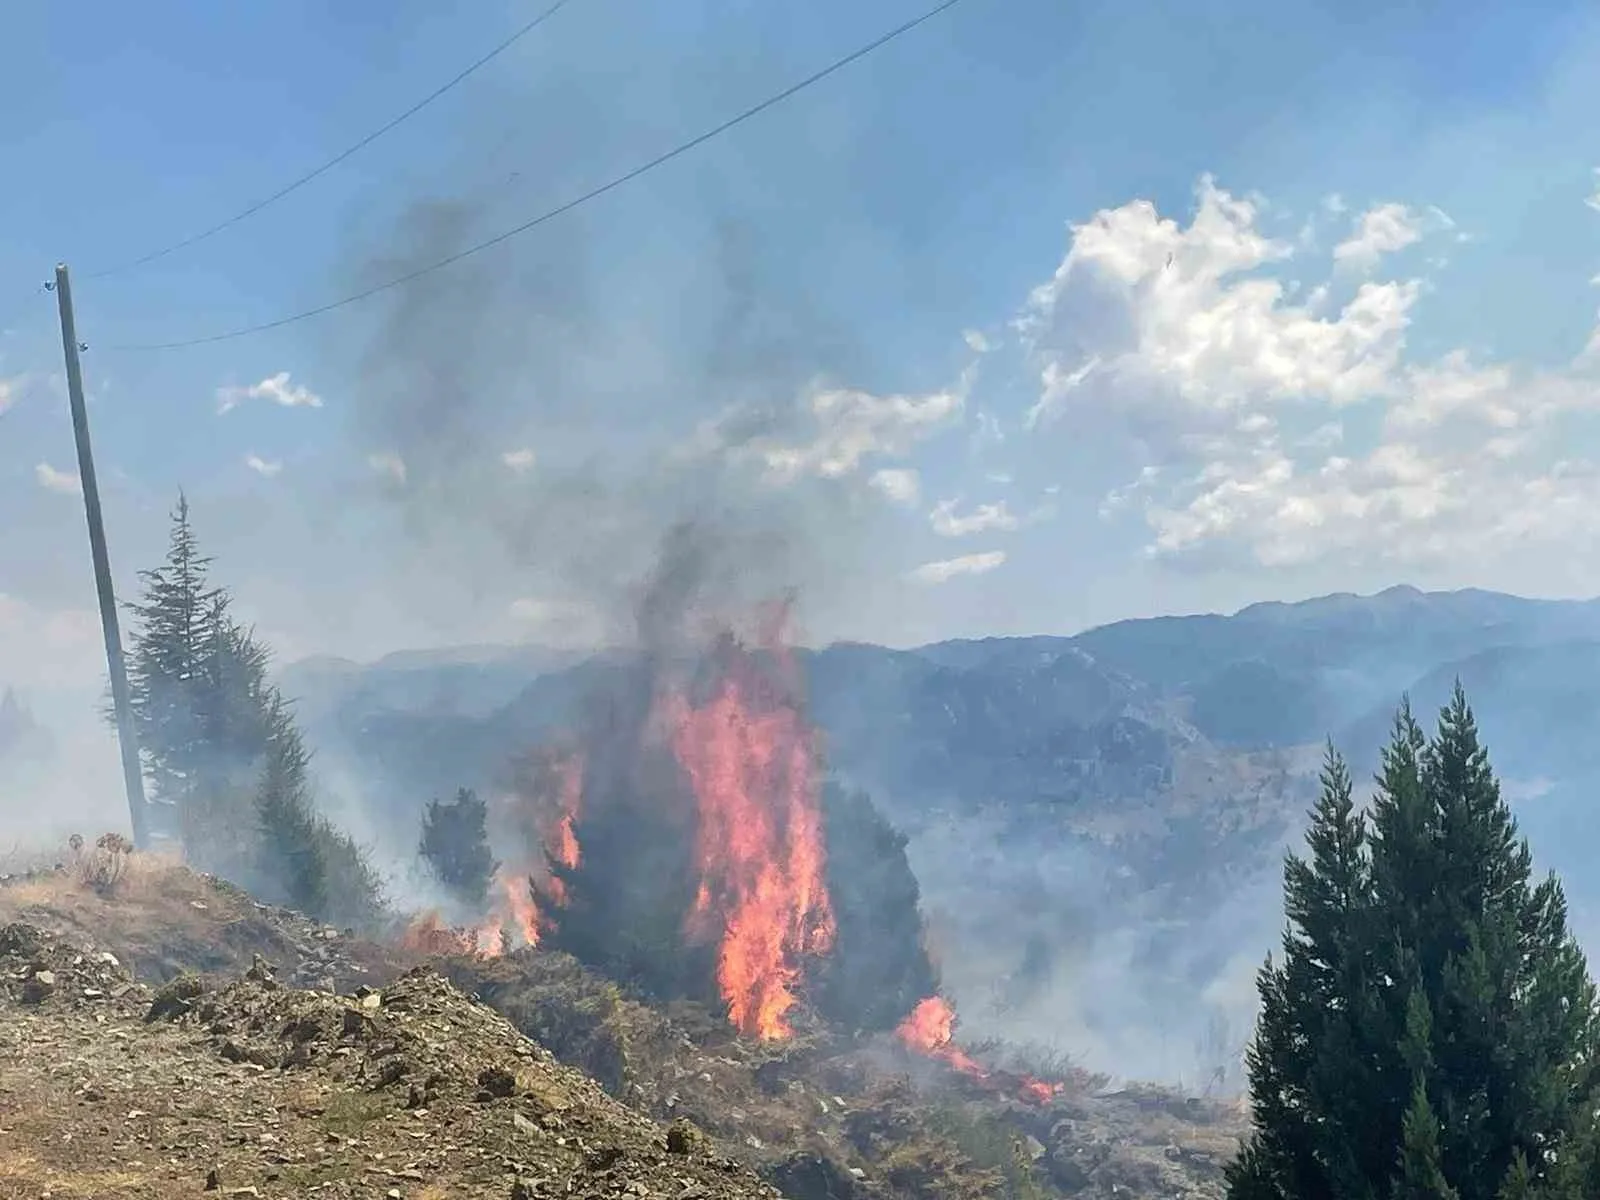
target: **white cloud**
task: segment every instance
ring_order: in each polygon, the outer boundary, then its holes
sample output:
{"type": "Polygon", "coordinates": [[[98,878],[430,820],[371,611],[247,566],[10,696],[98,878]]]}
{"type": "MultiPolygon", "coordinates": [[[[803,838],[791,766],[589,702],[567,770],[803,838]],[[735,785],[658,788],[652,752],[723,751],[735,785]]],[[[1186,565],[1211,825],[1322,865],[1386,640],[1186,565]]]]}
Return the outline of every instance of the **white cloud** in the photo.
{"type": "Polygon", "coordinates": [[[0,415],[4,414],[19,400],[24,380],[22,376],[8,378],[0,377],[0,415]]]}
{"type": "Polygon", "coordinates": [[[59,494],[81,494],[81,482],[77,474],[67,471],[60,470],[43,461],[35,466],[36,481],[45,489],[59,494]]]}
{"type": "Polygon", "coordinates": [[[963,332],[962,336],[965,343],[974,353],[985,354],[996,348],[994,343],[980,330],[970,329],[963,332]]]}
{"type": "Polygon", "coordinates": [[[1078,411],[1114,396],[1121,416],[1158,425],[1176,415],[1185,423],[1204,413],[1226,428],[1244,414],[1268,416],[1284,405],[1313,401],[1353,403],[1367,398],[1390,382],[1420,286],[1416,281],[1363,283],[1341,309],[1325,313],[1327,291],[1315,288],[1301,304],[1288,301],[1286,286],[1268,272],[1293,254],[1291,244],[1267,236],[1257,228],[1258,205],[1228,194],[1207,177],[1198,186],[1198,209],[1186,229],[1142,199],[1098,214],[1072,229],[1072,244],[1052,279],[1034,289],[1017,321],[1038,374],[1040,392],[1029,418],[1035,424],[1071,405],[1078,411]]]}
{"type": "Polygon", "coordinates": [[[1600,212],[1600,168],[1595,168],[1593,172],[1595,179],[1595,192],[1585,200],[1586,205],[1592,209],[1600,212]]]}
{"type": "Polygon", "coordinates": [[[217,389],[218,414],[227,412],[246,400],[266,400],[284,407],[299,407],[320,408],[323,404],[322,398],[303,385],[291,383],[290,372],[284,371],[249,386],[225,386],[217,389]]]}
{"type": "Polygon", "coordinates": [[[915,582],[931,585],[941,584],[960,576],[980,575],[992,571],[1005,563],[1008,557],[1004,551],[990,551],[922,564],[911,571],[910,576],[915,582]]]}
{"type": "Polygon", "coordinates": [[[920,475],[915,469],[903,468],[884,468],[873,473],[869,480],[870,485],[894,503],[904,506],[916,505],[920,497],[920,475]]]}
{"type": "Polygon", "coordinates": [[[1019,519],[1009,511],[1006,502],[979,505],[966,515],[958,515],[956,509],[960,500],[952,499],[939,502],[930,514],[930,522],[934,532],[941,537],[961,537],[992,531],[1011,531],[1017,529],[1020,523],[1019,519]]]}
{"type": "Polygon", "coordinates": [[[515,472],[522,473],[532,468],[536,463],[536,455],[532,449],[524,447],[505,452],[501,456],[501,460],[504,465],[515,472]]]}
{"type": "MultiPolygon", "coordinates": [[[[1337,277],[1291,291],[1274,274],[1296,251],[1260,230],[1256,204],[1233,197],[1207,179],[1200,182],[1197,213],[1186,227],[1137,200],[1074,227],[1069,251],[1054,276],[1031,294],[1018,319],[1039,381],[1038,416],[1071,406],[1091,436],[1111,438],[1117,425],[1134,435],[1139,475],[1105,495],[1103,515],[1136,512],[1148,524],[1150,556],[1263,565],[1476,562],[1519,554],[1531,546],[1569,546],[1600,535],[1600,470],[1577,448],[1600,436],[1600,359],[1537,370],[1455,349],[1424,358],[1408,353],[1407,332],[1423,292],[1421,279],[1364,280],[1336,304],[1337,277]]],[[[1380,206],[1363,216],[1335,264],[1372,266],[1417,234],[1454,228],[1441,211],[1380,206]]]]}
{"type": "Polygon", "coordinates": [[[1421,221],[1406,205],[1390,202],[1372,207],[1358,218],[1349,237],[1334,248],[1333,257],[1336,262],[1364,271],[1372,270],[1384,255],[1396,252],[1420,241],[1423,235],[1421,221]]]}
{"type": "Polygon", "coordinates": [[[268,460],[252,453],[245,457],[245,464],[249,469],[266,478],[272,478],[276,476],[282,471],[283,463],[278,460],[268,460]]]}
{"type": "Polygon", "coordinates": [[[1028,410],[1025,420],[1026,427],[1031,429],[1055,416],[1070,400],[1073,392],[1077,391],[1102,364],[1097,356],[1091,356],[1088,360],[1070,371],[1064,371],[1058,362],[1046,361],[1041,372],[1042,385],[1039,399],[1028,410]]]}
{"type": "Polygon", "coordinates": [[[391,452],[375,452],[368,455],[367,462],[371,469],[390,478],[394,482],[403,484],[407,478],[407,468],[405,462],[398,454],[391,452]]]}
{"type": "Polygon", "coordinates": [[[754,446],[772,479],[785,483],[806,475],[837,479],[856,472],[870,458],[902,458],[920,441],[945,428],[963,412],[967,387],[965,377],[956,387],[921,395],[880,395],[852,389],[817,389],[805,405],[817,429],[811,440],[797,445],[764,440],[754,446]]]}

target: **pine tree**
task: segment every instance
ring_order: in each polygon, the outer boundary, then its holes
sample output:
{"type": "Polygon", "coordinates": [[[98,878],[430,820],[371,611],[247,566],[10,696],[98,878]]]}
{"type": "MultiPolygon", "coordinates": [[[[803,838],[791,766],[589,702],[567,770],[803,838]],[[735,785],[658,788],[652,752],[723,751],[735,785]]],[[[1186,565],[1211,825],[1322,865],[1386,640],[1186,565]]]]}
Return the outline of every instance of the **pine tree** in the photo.
{"type": "Polygon", "coordinates": [[[382,909],[381,884],[361,848],[319,815],[310,795],[308,753],[288,703],[269,679],[270,652],[232,613],[229,592],[209,582],[210,559],[200,553],[185,497],[179,495],[164,565],[141,573],[144,586],[140,600],[130,605],[130,689],[143,758],[154,798],[172,806],[187,860],[322,919],[338,918],[353,926],[376,919],[382,909]]]}
{"type": "Polygon", "coordinates": [[[266,879],[279,881],[289,904],[321,919],[329,908],[329,867],[316,816],[308,797],[306,779],[309,756],[281,697],[273,696],[269,714],[272,730],[256,803],[260,836],[261,872],[266,879]]]}
{"type": "Polygon", "coordinates": [[[1567,1200],[1595,1195],[1597,1062],[1600,1057],[1600,1011],[1583,956],[1567,929],[1565,901],[1555,878],[1533,883],[1530,854],[1500,793],[1459,685],[1431,741],[1403,706],[1383,760],[1368,824],[1353,808],[1348,775],[1331,751],[1308,835],[1309,860],[1291,857],[1285,868],[1287,930],[1281,968],[1268,963],[1260,975],[1261,1017],[1248,1060],[1255,1125],[1250,1141],[1228,1171],[1228,1195],[1236,1200],[1270,1197],[1299,1200],[1493,1200],[1512,1196],[1567,1200]]]}
{"type": "Polygon", "coordinates": [[[436,799],[430,800],[424,813],[418,852],[440,882],[466,906],[480,906],[484,901],[497,864],[492,855],[486,831],[487,805],[471,789],[460,788],[453,802],[446,803],[436,799]]]}
{"type": "Polygon", "coordinates": [[[131,708],[154,800],[182,807],[197,784],[203,760],[209,756],[200,724],[208,704],[205,658],[215,639],[215,622],[226,610],[226,598],[220,590],[209,586],[207,575],[210,560],[199,552],[186,499],[181,493],[172,517],[168,552],[163,566],[139,572],[143,586],[141,600],[130,603],[128,671],[131,708]]]}

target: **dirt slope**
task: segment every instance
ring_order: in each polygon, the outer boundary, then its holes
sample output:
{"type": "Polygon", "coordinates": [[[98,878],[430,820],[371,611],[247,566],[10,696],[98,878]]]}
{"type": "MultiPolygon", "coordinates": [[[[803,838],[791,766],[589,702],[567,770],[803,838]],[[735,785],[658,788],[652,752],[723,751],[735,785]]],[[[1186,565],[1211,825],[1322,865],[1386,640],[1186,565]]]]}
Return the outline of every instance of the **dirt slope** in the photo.
{"type": "Polygon", "coordinates": [[[1023,1103],[1006,1070],[979,1081],[909,1054],[888,1039],[858,1042],[817,1027],[776,1048],[744,1042],[703,1007],[646,1005],[565,955],[524,950],[497,961],[438,959],[440,977],[409,975],[416,957],[262,904],[223,882],[140,856],[109,888],[96,887],[74,866],[0,879],[0,923],[24,922],[82,950],[91,998],[61,985],[38,1010],[20,1002],[31,958],[0,965],[11,997],[0,1005],[0,1153],[17,1179],[0,1178],[0,1195],[39,1196],[45,1168],[91,1172],[77,1191],[59,1182],[53,1196],[124,1194],[107,1182],[116,1171],[148,1171],[161,1188],[199,1187],[218,1153],[242,1154],[221,1184],[270,1190],[323,1159],[362,1169],[365,1190],[313,1194],[424,1197],[438,1170],[479,1171],[485,1191],[444,1191],[432,1195],[504,1195],[525,1153],[526,1099],[477,1101],[477,1073],[501,1060],[574,1068],[572,1087],[655,1131],[681,1118],[704,1131],[716,1154],[735,1157],[794,1200],[1048,1200],[1052,1197],[1210,1200],[1221,1195],[1221,1170],[1244,1126],[1238,1108],[1145,1088],[1112,1092],[1060,1063],[1016,1063],[1067,1085],[1048,1105],[1023,1103]],[[121,969],[156,988],[186,971],[204,972],[219,1017],[187,1013],[175,1024],[142,1022],[149,995],[130,986],[121,969]],[[373,1034],[364,1022],[346,1034],[345,1011],[373,1012],[333,993],[386,987],[373,1034]],[[320,1031],[283,1071],[284,1029],[304,1017],[320,1031]],[[174,1113],[144,1142],[125,1114],[167,1112],[174,1113]],[[238,978],[260,954],[288,987],[238,978]],[[362,1125],[361,1146],[339,1148],[327,1135],[352,1122],[362,1125]],[[32,1096],[17,1116],[11,1071],[24,1070],[32,1096]],[[384,1063],[408,1063],[399,1078],[374,1089],[370,1073],[397,1070],[384,1063]],[[189,1096],[210,1096],[221,1116],[202,1119],[189,1096]],[[6,1054],[32,1036],[41,1040],[13,1067],[6,1054]],[[75,1144],[52,1141],[52,1120],[66,1120],[75,1144]],[[426,1079],[441,1070],[451,1085],[430,1100],[426,1079]],[[173,1065],[143,1076],[130,1068],[134,1062],[173,1065]],[[91,1102],[78,1094],[87,1083],[112,1100],[91,1102]],[[427,1117],[407,1107],[415,1083],[427,1117]],[[391,1180],[367,1167],[421,1173],[391,1180]],[[240,1181],[232,1175],[252,1162],[262,1173],[240,1181]],[[375,1052],[403,1034],[405,1050],[375,1052]],[[96,952],[112,952],[121,965],[98,964],[96,952]],[[288,1102],[275,1126],[267,1114],[288,1102]]]}
{"type": "Polygon", "coordinates": [[[715,1155],[690,1126],[664,1129],[626,1108],[425,967],[407,973],[386,988],[348,997],[285,988],[263,962],[220,991],[183,976],[155,992],[132,981],[111,953],[86,951],[30,926],[0,926],[0,1197],[151,1197],[190,1195],[368,1197],[638,1196],[698,1200],[769,1197],[776,1193],[737,1163],[715,1155]]]}

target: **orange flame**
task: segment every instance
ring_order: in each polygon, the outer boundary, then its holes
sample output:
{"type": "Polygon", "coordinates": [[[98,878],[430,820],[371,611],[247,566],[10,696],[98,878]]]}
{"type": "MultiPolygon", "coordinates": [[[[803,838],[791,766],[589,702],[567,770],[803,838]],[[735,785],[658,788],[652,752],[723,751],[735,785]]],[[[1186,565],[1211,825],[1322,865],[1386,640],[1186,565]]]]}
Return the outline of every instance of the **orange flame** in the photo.
{"type": "MultiPolygon", "coordinates": [[[[566,903],[565,884],[548,869],[552,860],[572,869],[581,859],[575,828],[583,787],[583,759],[577,754],[537,758],[531,765],[554,771],[560,815],[540,836],[533,832],[523,834],[538,844],[524,846],[514,861],[502,863],[493,874],[489,910],[473,929],[453,929],[446,926],[435,911],[418,916],[401,936],[401,948],[427,955],[469,954],[484,958],[500,958],[509,948],[505,932],[509,929],[528,947],[538,946],[547,921],[533,895],[535,880],[542,895],[558,908],[566,903]]],[[[527,820],[523,796],[501,797],[500,808],[512,807],[512,817],[527,820]]]]}
{"type": "Polygon", "coordinates": [[[680,693],[668,696],[665,709],[673,750],[694,791],[699,821],[695,851],[701,880],[689,921],[691,931],[720,937],[717,978],[732,1023],[740,1032],[769,1042],[793,1036],[789,1015],[796,1004],[804,957],[827,952],[836,929],[824,877],[825,854],[814,739],[795,703],[763,682],[748,651],[735,647],[729,669],[709,701],[695,708],[680,693]]]}
{"type": "Polygon", "coordinates": [[[420,956],[433,957],[464,955],[487,957],[497,957],[501,954],[499,928],[471,929],[455,928],[444,924],[438,913],[429,911],[417,916],[400,935],[399,944],[401,949],[420,956]]]}
{"type": "MultiPolygon", "coordinates": [[[[921,1000],[896,1030],[896,1036],[907,1046],[918,1053],[946,1064],[962,1075],[990,1086],[1004,1085],[954,1042],[955,1010],[946,1000],[937,995],[921,1000]]],[[[1063,1091],[1063,1085],[1024,1076],[1014,1080],[1019,1098],[1034,1104],[1045,1104],[1063,1091]]]]}
{"type": "MultiPolygon", "coordinates": [[[[801,713],[794,663],[782,644],[788,611],[781,604],[762,616],[758,654],[728,634],[717,643],[710,664],[720,670],[707,700],[664,684],[652,699],[650,738],[671,751],[691,794],[697,893],[684,924],[689,937],[716,942],[716,980],[734,1026],[743,1035],[770,1041],[790,1038],[806,959],[830,950],[836,932],[826,885],[818,751],[814,731],[801,713]]],[[[568,902],[566,882],[550,868],[576,869],[583,860],[576,825],[584,799],[585,763],[581,755],[537,750],[516,762],[517,784],[500,800],[498,830],[522,849],[507,856],[495,879],[491,909],[477,930],[459,934],[480,956],[495,957],[507,950],[507,934],[533,946],[552,926],[543,906],[562,907],[568,902]]],[[[505,854],[503,835],[497,838],[497,852],[505,854]]],[[[430,943],[420,930],[413,941],[430,943]]]]}

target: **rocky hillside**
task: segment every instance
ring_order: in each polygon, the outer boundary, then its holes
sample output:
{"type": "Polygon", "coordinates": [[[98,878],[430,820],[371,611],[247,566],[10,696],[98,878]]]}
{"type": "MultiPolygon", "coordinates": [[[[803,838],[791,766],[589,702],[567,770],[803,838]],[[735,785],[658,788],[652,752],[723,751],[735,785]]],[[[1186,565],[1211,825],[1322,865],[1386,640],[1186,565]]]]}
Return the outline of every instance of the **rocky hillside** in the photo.
{"type": "Polygon", "coordinates": [[[717,1156],[687,1125],[664,1129],[627,1108],[426,968],[409,971],[386,986],[345,996],[287,988],[260,959],[243,976],[217,988],[183,975],[154,992],[127,976],[114,952],[74,945],[27,924],[0,927],[0,1195],[59,1197],[160,1197],[214,1192],[224,1196],[424,1197],[657,1196],[710,1200],[778,1194],[735,1160],[717,1156]]]}
{"type": "Polygon", "coordinates": [[[778,1191],[794,1200],[1048,1200],[1052,1197],[1214,1197],[1242,1126],[1238,1108],[1153,1089],[1106,1090],[1102,1081],[1057,1061],[1019,1061],[998,1048],[968,1047],[981,1069],[913,1055],[891,1039],[845,1040],[816,1025],[779,1047],[746,1044],[708,1011],[691,1003],[652,1009],[563,955],[528,949],[495,961],[449,958],[423,965],[393,946],[326,929],[180,868],[136,861],[109,888],[67,866],[11,876],[0,893],[0,1197],[198,1194],[213,1174],[222,1195],[447,1196],[638,1195],[692,1200],[778,1191]],[[1048,1072],[1062,1090],[1048,1097],[1025,1088],[1021,1068],[1048,1072]]]}
{"type": "MultiPolygon", "coordinates": [[[[1069,638],[1043,637],[947,642],[910,650],[839,644],[803,656],[812,714],[825,732],[831,771],[864,788],[907,834],[949,986],[971,1021],[1008,1036],[1060,1041],[1112,1070],[1192,1078],[1215,1067],[1194,1049],[1224,1019],[1236,1049],[1247,1021],[1251,974],[1278,931],[1278,862],[1309,804],[1322,743],[1331,735],[1363,765],[1383,736],[1393,704],[1409,689],[1425,712],[1458,673],[1470,686],[1498,765],[1531,797],[1524,807],[1537,848],[1560,841],[1573,865],[1593,848],[1586,798],[1600,770],[1580,732],[1600,721],[1600,685],[1580,665],[1600,654],[1600,603],[1531,601],[1487,592],[1426,593],[1398,587],[1372,597],[1330,596],[1295,604],[1258,604],[1234,614],[1125,621],[1069,638]]],[[[378,812],[404,854],[421,805],[462,785],[492,786],[507,757],[561,729],[601,678],[627,668],[615,658],[533,673],[529,655],[499,659],[481,649],[448,668],[449,704],[436,702],[443,663],[385,664],[366,687],[347,671],[336,695],[290,670],[286,684],[306,696],[312,734],[332,775],[378,812]],[[514,696],[508,689],[518,668],[528,672],[514,696]]],[[[1590,898],[1574,887],[1580,912],[1590,898]]]]}

